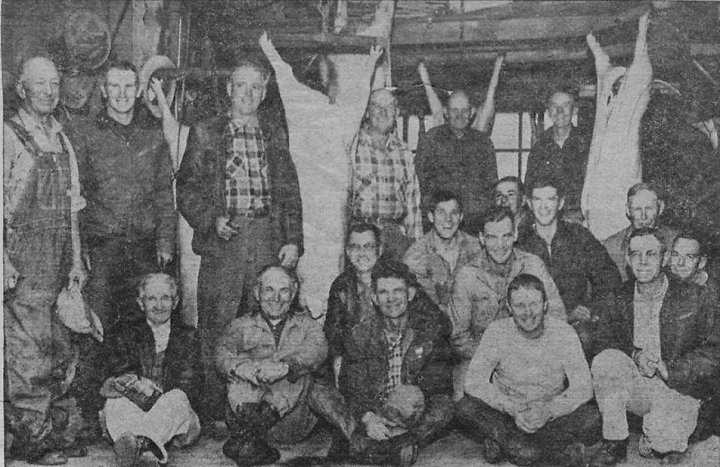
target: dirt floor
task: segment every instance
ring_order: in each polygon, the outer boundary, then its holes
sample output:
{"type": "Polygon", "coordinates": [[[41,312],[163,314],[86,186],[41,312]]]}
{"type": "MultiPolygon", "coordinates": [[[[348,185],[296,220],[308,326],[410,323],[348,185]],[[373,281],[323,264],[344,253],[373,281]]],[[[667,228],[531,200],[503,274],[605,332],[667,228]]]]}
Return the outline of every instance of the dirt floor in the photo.
{"type": "MultiPolygon", "coordinates": [[[[457,432],[453,432],[421,451],[416,466],[421,467],[482,467],[490,464],[483,463],[478,445],[457,432]]],[[[193,447],[187,450],[171,449],[169,466],[186,467],[204,467],[235,466],[234,462],[224,457],[221,451],[222,442],[202,439],[193,447]]],[[[281,447],[282,459],[278,466],[287,465],[289,461],[299,456],[321,456],[325,454],[329,445],[329,435],[325,429],[316,430],[304,443],[281,447]]],[[[704,467],[720,467],[720,438],[714,436],[703,442],[692,446],[681,466],[704,467]]],[[[67,465],[71,467],[97,467],[114,466],[114,454],[109,444],[103,443],[92,447],[88,457],[70,460],[67,465]]],[[[647,467],[660,465],[660,461],[643,459],[637,454],[637,436],[633,435],[628,458],[621,466],[632,467],[647,467]]],[[[147,454],[142,459],[141,467],[149,467],[157,465],[151,459],[151,455],[147,454]]],[[[27,466],[27,463],[11,461],[6,465],[16,467],[27,466]]],[[[500,465],[509,466],[513,464],[506,463],[500,465]]]]}

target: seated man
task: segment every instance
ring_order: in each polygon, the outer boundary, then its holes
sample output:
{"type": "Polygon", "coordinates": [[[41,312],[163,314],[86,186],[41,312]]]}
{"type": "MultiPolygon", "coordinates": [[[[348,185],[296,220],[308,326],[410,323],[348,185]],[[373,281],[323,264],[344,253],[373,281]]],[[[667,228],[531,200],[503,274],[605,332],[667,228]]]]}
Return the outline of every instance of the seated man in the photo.
{"type": "Polygon", "coordinates": [[[670,227],[658,225],[658,219],[663,213],[665,206],[664,201],[660,199],[658,191],[655,187],[647,183],[637,183],[630,188],[627,194],[626,215],[632,224],[604,240],[603,244],[620,271],[622,282],[629,279],[629,268],[626,259],[626,252],[631,233],[635,230],[643,228],[658,229],[665,242],[664,251],[670,251],[673,241],[679,231],[670,227]]]}
{"type": "Polygon", "coordinates": [[[478,254],[482,252],[478,239],[460,230],[459,227],[463,220],[463,206],[458,196],[450,191],[440,190],[435,192],[429,206],[427,216],[432,226],[432,230],[416,241],[405,254],[404,261],[409,267],[428,296],[449,316],[452,296],[452,292],[455,276],[460,267],[468,263],[478,254]]]}
{"type": "MultiPolygon", "coordinates": [[[[267,266],[260,271],[253,293],[260,306],[260,312],[233,319],[218,340],[216,362],[218,370],[228,382],[226,421],[231,436],[223,445],[223,453],[241,466],[273,463],[280,459],[279,451],[268,443],[268,431],[305,402],[312,382],[310,373],[323,362],[327,354],[327,346],[320,323],[312,319],[310,315],[290,308],[298,290],[298,282],[294,275],[279,266],[267,266]]],[[[297,426],[290,424],[288,431],[305,432],[302,423],[309,423],[306,416],[297,426]]]]}
{"type": "Polygon", "coordinates": [[[581,443],[592,444],[599,438],[600,418],[597,409],[587,403],[592,397],[592,383],[589,369],[578,338],[571,326],[561,320],[546,316],[548,305],[543,283],[537,277],[527,274],[520,274],[511,281],[506,294],[512,318],[499,319],[489,325],[468,368],[464,398],[458,403],[457,412],[460,422],[484,438],[483,450],[486,460],[491,463],[499,462],[503,452],[507,454],[510,461],[519,465],[529,465],[541,460],[550,460],[552,465],[582,465],[584,448],[581,443]]]}
{"type": "Polygon", "coordinates": [[[348,337],[340,375],[340,389],[358,423],[358,428],[354,434],[351,453],[357,462],[412,464],[417,454],[417,445],[427,443],[452,419],[452,412],[450,366],[448,362],[450,329],[448,320],[438,309],[433,314],[415,307],[413,301],[416,292],[411,275],[404,264],[395,262],[382,262],[372,271],[373,302],[378,310],[376,316],[355,326],[348,337]]]}
{"type": "Polygon", "coordinates": [[[670,271],[681,281],[687,281],[692,282],[704,287],[706,291],[710,295],[712,302],[720,306],[720,284],[717,277],[712,276],[705,268],[706,268],[708,258],[705,252],[704,246],[697,233],[690,231],[685,231],[678,234],[673,243],[670,258],[670,271]]]}
{"type": "Polygon", "coordinates": [[[533,254],[527,253],[514,247],[517,236],[512,212],[507,207],[494,207],[487,212],[483,220],[479,239],[485,250],[470,263],[460,268],[457,274],[453,294],[453,328],[452,345],[463,360],[453,373],[456,401],[463,397],[464,373],[484,331],[493,320],[509,317],[506,296],[507,288],[511,280],[521,273],[534,275],[542,281],[548,298],[548,311],[549,315],[566,322],[566,312],[555,283],[540,258],[533,254]]]}
{"type": "Polygon", "coordinates": [[[107,431],[113,441],[119,467],[135,466],[142,451],[149,448],[162,464],[168,461],[165,445],[174,438],[179,445],[188,446],[198,438],[200,431],[199,419],[193,408],[198,400],[201,374],[199,346],[194,328],[184,326],[178,317],[170,318],[179,300],[175,279],[166,274],[154,273],[144,276],[139,285],[138,304],[145,318],[119,322],[105,337],[102,353],[107,377],[100,392],[106,397],[104,414],[107,431]]]}
{"type": "Polygon", "coordinates": [[[532,219],[531,215],[525,204],[526,200],[523,184],[519,178],[515,176],[505,176],[498,181],[494,187],[494,205],[508,207],[513,214],[517,231],[520,235],[530,226],[532,219]]]}
{"type": "Polygon", "coordinates": [[[695,430],[695,437],[705,436],[705,421],[717,420],[717,403],[711,400],[717,396],[717,383],[720,376],[720,321],[713,318],[713,305],[700,287],[690,282],[679,282],[662,271],[665,241],[656,230],[638,229],[631,234],[626,257],[636,278],[623,284],[618,293],[615,306],[602,315],[596,337],[599,349],[605,349],[592,361],[593,384],[597,401],[603,420],[603,445],[591,462],[594,467],[614,466],[626,458],[629,432],[626,411],[643,416],[643,432],[639,446],[640,454],[647,457],[682,457],[695,430]]]}
{"type": "Polygon", "coordinates": [[[521,234],[517,243],[518,247],[541,258],[552,276],[568,313],[568,320],[577,331],[586,354],[591,352],[593,330],[598,314],[607,306],[612,304],[614,290],[620,285],[620,274],[616,266],[601,243],[585,228],[580,225],[560,220],[560,215],[565,203],[564,191],[558,180],[538,177],[528,187],[529,203],[534,218],[531,227],[521,234]]]}

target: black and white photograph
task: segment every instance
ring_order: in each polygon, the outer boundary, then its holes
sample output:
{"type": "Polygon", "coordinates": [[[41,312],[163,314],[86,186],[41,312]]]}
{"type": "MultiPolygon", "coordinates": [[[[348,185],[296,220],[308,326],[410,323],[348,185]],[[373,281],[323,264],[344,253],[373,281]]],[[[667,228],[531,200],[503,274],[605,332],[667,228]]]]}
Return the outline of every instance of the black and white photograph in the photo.
{"type": "Polygon", "coordinates": [[[463,467],[507,466],[582,467],[720,467],[720,1],[646,0],[1,0],[3,251],[3,466],[131,467],[372,466],[463,467]]]}

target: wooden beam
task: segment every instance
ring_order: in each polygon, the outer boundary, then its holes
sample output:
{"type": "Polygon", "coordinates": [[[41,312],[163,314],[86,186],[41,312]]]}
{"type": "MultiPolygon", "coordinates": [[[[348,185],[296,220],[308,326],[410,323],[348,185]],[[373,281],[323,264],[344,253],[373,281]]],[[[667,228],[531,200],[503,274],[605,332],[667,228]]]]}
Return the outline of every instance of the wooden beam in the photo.
{"type": "Polygon", "coordinates": [[[411,21],[403,22],[397,21],[393,28],[392,45],[427,44],[450,44],[459,43],[521,41],[543,39],[543,40],[574,37],[584,37],[589,31],[598,31],[614,27],[621,23],[635,20],[648,10],[643,6],[628,10],[620,14],[588,15],[565,16],[561,18],[554,17],[494,19],[435,21],[431,17],[425,22],[411,21]]]}

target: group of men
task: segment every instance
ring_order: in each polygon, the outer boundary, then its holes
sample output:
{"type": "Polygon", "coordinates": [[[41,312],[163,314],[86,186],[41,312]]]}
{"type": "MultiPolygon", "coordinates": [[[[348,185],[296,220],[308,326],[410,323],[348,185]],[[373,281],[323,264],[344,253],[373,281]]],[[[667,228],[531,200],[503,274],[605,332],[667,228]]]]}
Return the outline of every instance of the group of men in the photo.
{"type": "MultiPolygon", "coordinates": [[[[447,123],[422,135],[416,156],[394,132],[399,104],[389,89],[369,91],[369,78],[380,51],[371,51],[365,118],[352,141],[333,141],[339,165],[350,163],[349,194],[336,224],[347,225],[347,233],[327,232],[327,249],[317,245],[302,226],[304,209],[322,218],[322,198],[312,198],[312,171],[291,151],[304,130],[331,140],[329,135],[293,115],[288,134],[276,114],[261,107],[271,74],[260,61],[240,61],[227,80],[228,110],[191,128],[176,177],[161,123],[135,101],[143,93],[161,93],[161,87],[141,83],[134,65],[120,61],[107,66],[100,88],[106,104],[95,117],[72,117],[62,126],[53,115],[59,100],[59,72],[48,58],[34,57],[22,63],[17,88],[23,106],[4,126],[6,440],[9,454],[45,465],[58,465],[87,452],[74,440],[77,408],[89,424],[96,423],[112,438],[119,466],[133,466],[147,449],[162,463],[167,462],[167,443],[189,447],[203,432],[216,437],[223,420],[229,433],[222,452],[241,466],[268,464],[281,458],[273,440],[299,441],[323,418],[334,428],[330,460],[411,465],[420,449],[438,437],[453,419],[481,442],[485,459],[526,465],[545,460],[568,466],[584,462],[584,446],[604,440],[590,462],[594,467],[615,465],[626,457],[628,437],[627,411],[644,417],[641,454],[650,457],[680,457],[691,441],[717,432],[720,365],[720,327],[717,278],[710,269],[701,237],[658,225],[664,206],[657,189],[643,182],[628,189],[626,213],[631,225],[602,243],[580,224],[579,200],[588,144],[571,124],[577,102],[567,89],[551,92],[547,109],[554,124],[531,151],[525,185],[516,177],[499,178],[489,135],[470,127],[477,111],[464,91],[453,93],[446,106],[447,123]],[[173,271],[176,217],[172,180],[176,180],[177,208],[194,230],[193,250],[200,255],[197,330],[173,313],[180,299],[173,271]],[[60,289],[80,290],[103,324],[104,342],[80,341],[59,323],[53,308],[60,289]],[[315,284],[309,266],[293,272],[305,252],[329,255],[317,264],[340,264],[335,251],[344,252],[345,267],[315,284]],[[330,298],[297,300],[305,283],[330,298]],[[326,307],[325,322],[317,319],[319,306],[326,307]],[[430,229],[423,234],[423,213],[430,229]]],[[[278,76],[284,106],[319,97],[295,81],[266,36],[259,43],[278,76]]],[[[322,108],[343,114],[340,98],[322,108]]]]}

